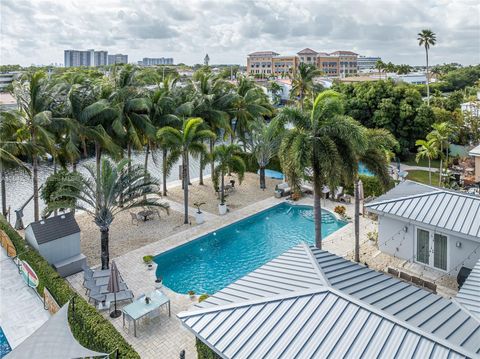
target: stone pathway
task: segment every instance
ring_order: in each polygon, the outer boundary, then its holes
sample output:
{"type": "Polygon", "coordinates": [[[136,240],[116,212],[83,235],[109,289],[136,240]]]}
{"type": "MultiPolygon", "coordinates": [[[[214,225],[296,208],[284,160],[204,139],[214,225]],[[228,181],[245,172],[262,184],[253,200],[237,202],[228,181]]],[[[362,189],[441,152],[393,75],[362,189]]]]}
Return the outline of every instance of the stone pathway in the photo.
{"type": "Polygon", "coordinates": [[[34,289],[28,287],[19,273],[17,268],[13,261],[6,254],[4,248],[0,248],[0,324],[12,349],[16,347],[50,318],[49,312],[43,308],[43,302],[34,291],[34,289]]]}

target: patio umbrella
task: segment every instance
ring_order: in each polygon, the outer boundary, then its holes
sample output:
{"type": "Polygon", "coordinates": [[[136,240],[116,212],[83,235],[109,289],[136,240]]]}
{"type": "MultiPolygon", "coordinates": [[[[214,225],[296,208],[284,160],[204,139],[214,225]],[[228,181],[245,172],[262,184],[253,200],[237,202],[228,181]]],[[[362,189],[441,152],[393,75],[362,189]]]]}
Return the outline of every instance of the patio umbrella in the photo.
{"type": "Polygon", "coordinates": [[[116,293],[119,292],[119,277],[118,270],[114,261],[112,259],[110,274],[109,280],[107,288],[108,292],[114,294],[114,311],[110,313],[110,317],[113,318],[117,318],[121,315],[121,311],[117,310],[116,303],[116,293]]]}

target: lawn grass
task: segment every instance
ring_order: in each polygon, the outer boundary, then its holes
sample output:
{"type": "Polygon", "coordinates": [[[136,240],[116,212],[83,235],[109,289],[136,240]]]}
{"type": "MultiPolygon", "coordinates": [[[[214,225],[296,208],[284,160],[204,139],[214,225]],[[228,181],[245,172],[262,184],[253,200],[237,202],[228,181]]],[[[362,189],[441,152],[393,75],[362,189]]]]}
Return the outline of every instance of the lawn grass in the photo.
{"type": "MultiPolygon", "coordinates": [[[[409,170],[408,173],[407,179],[421,183],[428,185],[430,185],[429,180],[429,173],[428,171],[418,170],[409,170]]],[[[432,172],[432,185],[438,184],[438,173],[436,173],[432,172]]]]}
{"type": "MultiPolygon", "coordinates": [[[[402,162],[400,162],[406,165],[413,166],[419,166],[428,168],[428,159],[422,159],[417,163],[415,159],[415,156],[413,156],[402,162]]],[[[431,163],[431,168],[439,168],[440,164],[440,161],[438,160],[432,160],[431,163]]]]}

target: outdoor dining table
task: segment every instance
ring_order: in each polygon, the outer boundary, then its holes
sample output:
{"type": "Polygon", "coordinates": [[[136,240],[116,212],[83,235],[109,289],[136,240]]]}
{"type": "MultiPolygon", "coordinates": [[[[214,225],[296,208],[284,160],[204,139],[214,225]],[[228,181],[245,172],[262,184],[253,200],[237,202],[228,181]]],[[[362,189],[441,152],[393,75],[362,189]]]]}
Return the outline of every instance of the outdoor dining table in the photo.
{"type": "Polygon", "coordinates": [[[168,307],[169,316],[171,316],[170,303],[170,299],[164,294],[160,290],[156,290],[152,292],[128,305],[123,308],[123,326],[125,326],[125,316],[127,316],[133,320],[134,324],[134,335],[136,338],[136,321],[165,305],[169,306],[168,307]],[[150,301],[147,305],[146,301],[146,297],[150,297],[150,301]]]}
{"type": "Polygon", "coordinates": [[[151,210],[145,210],[138,212],[138,216],[142,217],[143,221],[145,222],[155,213],[151,210]]]}

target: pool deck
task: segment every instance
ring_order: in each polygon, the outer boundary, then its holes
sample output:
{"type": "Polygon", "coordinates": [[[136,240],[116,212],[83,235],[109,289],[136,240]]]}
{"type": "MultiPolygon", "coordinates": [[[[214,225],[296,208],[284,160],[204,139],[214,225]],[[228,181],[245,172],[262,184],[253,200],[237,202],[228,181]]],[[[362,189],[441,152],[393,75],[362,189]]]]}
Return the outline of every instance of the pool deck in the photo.
{"type": "Polygon", "coordinates": [[[0,276],[2,285],[0,287],[0,324],[9,343],[12,349],[16,347],[49,319],[50,315],[48,311],[43,308],[43,302],[36,294],[33,289],[28,287],[20,275],[16,266],[12,260],[6,254],[4,248],[0,248],[0,276]]]}
{"type": "MultiPolygon", "coordinates": [[[[277,199],[272,196],[266,199],[229,213],[224,216],[209,214],[205,223],[175,234],[171,236],[132,251],[114,259],[128,286],[133,292],[135,296],[154,290],[155,270],[148,271],[142,260],[142,256],[151,254],[156,255],[188,242],[208,233],[281,203],[285,199],[277,199]]],[[[178,358],[181,350],[186,350],[186,358],[196,358],[195,340],[194,336],[181,327],[180,321],[176,318],[176,314],[189,308],[194,303],[188,296],[178,294],[164,287],[163,291],[171,300],[172,315],[170,319],[164,312],[161,317],[139,325],[137,329],[137,337],[133,337],[133,327],[130,332],[122,324],[122,318],[110,319],[107,312],[103,313],[143,358],[157,358],[161,352],[163,358],[178,358]]],[[[353,223],[348,224],[326,238],[323,243],[325,249],[342,256],[346,255],[353,250],[353,223]]],[[[67,278],[73,286],[83,297],[85,291],[82,286],[82,273],[67,278]]],[[[361,236],[365,239],[365,233],[373,230],[376,226],[374,222],[366,218],[361,218],[361,236]]],[[[327,209],[332,209],[340,203],[322,200],[322,204],[327,209]]],[[[313,199],[306,197],[296,203],[302,204],[313,205],[313,199]]],[[[347,214],[352,215],[353,211],[353,204],[346,204],[347,214]]]]}

